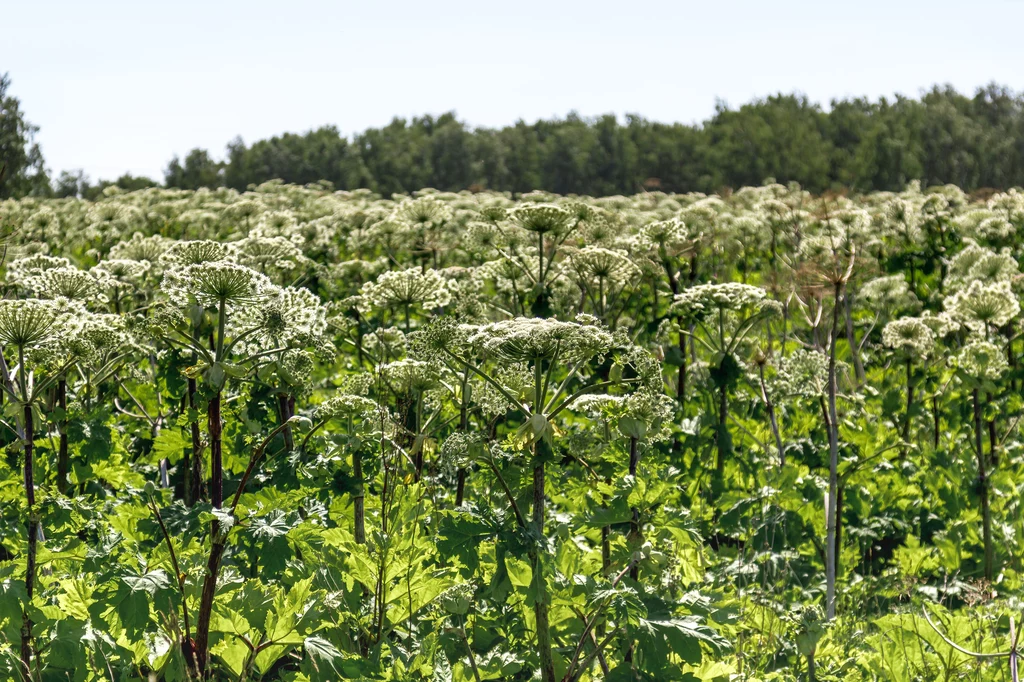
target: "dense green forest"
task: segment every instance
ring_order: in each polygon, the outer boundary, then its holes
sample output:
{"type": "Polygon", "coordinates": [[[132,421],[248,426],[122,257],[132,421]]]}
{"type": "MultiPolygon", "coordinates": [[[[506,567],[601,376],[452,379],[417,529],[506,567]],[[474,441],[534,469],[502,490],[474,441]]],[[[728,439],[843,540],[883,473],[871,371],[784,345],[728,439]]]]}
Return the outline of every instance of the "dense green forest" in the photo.
{"type": "Polygon", "coordinates": [[[777,95],[733,109],[720,104],[713,117],[699,125],[654,122],[632,114],[623,122],[610,115],[588,120],[572,114],[563,120],[520,122],[502,129],[470,128],[453,114],[396,120],[381,129],[369,129],[348,139],[330,125],[302,135],[288,134],[246,144],[237,139],[228,146],[226,163],[215,163],[204,149],[169,163],[166,186],[194,189],[221,185],[240,190],[275,178],[300,185],[327,179],[337,189],[367,188],[385,194],[431,187],[451,192],[475,187],[520,193],[536,189],[559,193],[603,196],[657,189],[670,192],[710,191],[759,184],[769,177],[783,183],[797,182],[810,191],[845,188],[857,191],[902,190],[914,178],[926,185],[953,183],[967,190],[1024,185],[1024,97],[993,85],[969,98],[950,88],[935,88],[919,99],[899,97],[871,102],[864,99],[833,101],[827,110],[799,95],[777,95]]]}
{"type": "MultiPolygon", "coordinates": [[[[799,182],[806,190],[899,191],[915,178],[925,186],[952,183],[968,191],[1024,185],[1024,96],[992,84],[970,96],[937,86],[916,99],[900,96],[872,101],[862,98],[833,101],[826,107],[798,95],[776,95],[735,108],[720,104],[711,118],[699,124],[653,122],[638,116],[585,118],[572,114],[562,120],[519,121],[502,129],[472,128],[452,114],[394,120],[386,126],[348,135],[330,125],[302,134],[286,134],[246,144],[240,138],[228,144],[224,161],[208,150],[196,149],[169,162],[163,182],[168,187],[190,189],[224,187],[240,190],[274,179],[301,185],[325,181],[336,189],[366,188],[384,195],[430,187],[445,191],[487,189],[520,193],[538,189],[565,194],[630,195],[643,190],[708,193],[775,180],[782,183],[799,182]]],[[[33,131],[4,77],[0,84],[0,165],[6,165],[6,177],[0,177],[0,198],[30,194],[96,198],[107,185],[131,191],[159,184],[154,179],[129,176],[93,183],[79,171],[65,170],[52,179],[46,170],[40,148],[32,142],[33,131]]]]}
{"type": "Polygon", "coordinates": [[[974,197],[951,185],[849,196],[775,184],[714,195],[648,192],[600,198],[424,190],[398,196],[269,182],[249,189],[106,189],[97,200],[30,197],[0,201],[3,259],[0,281],[0,679],[39,682],[333,682],[340,680],[395,682],[933,682],[1015,682],[1024,591],[1024,348],[1022,342],[1024,195],[1018,189],[974,197]]]}

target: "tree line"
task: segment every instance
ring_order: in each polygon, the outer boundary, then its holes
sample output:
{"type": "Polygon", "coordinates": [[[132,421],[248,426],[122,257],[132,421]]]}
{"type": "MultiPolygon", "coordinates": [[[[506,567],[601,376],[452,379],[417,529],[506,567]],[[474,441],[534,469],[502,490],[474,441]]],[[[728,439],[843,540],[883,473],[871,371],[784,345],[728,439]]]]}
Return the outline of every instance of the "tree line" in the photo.
{"type": "MultiPolygon", "coordinates": [[[[396,117],[388,125],[347,136],[332,124],[300,134],[287,133],[247,144],[239,137],[228,144],[224,160],[198,147],[181,158],[175,156],[165,168],[164,186],[187,189],[226,186],[240,190],[273,179],[300,184],[326,182],[337,189],[367,188],[384,195],[431,187],[442,190],[489,189],[519,193],[540,189],[562,194],[615,195],[649,190],[710,192],[762,183],[766,179],[798,183],[813,193],[843,188],[855,191],[900,190],[912,179],[927,185],[953,183],[967,190],[1024,186],[1024,95],[993,83],[968,96],[949,86],[936,86],[919,97],[833,99],[827,108],[799,94],[779,94],[732,108],[720,102],[711,118],[699,124],[654,122],[638,115],[583,117],[573,112],[563,119],[522,121],[500,128],[470,127],[453,112],[405,119],[396,117]]],[[[128,175],[94,184],[80,171],[65,171],[51,180],[17,100],[6,93],[9,78],[0,81],[0,157],[7,168],[0,182],[0,198],[35,194],[94,198],[112,184],[128,191],[158,184],[154,179],[128,175]]]]}
{"type": "Polygon", "coordinates": [[[828,110],[800,95],[775,95],[733,109],[720,102],[713,116],[702,124],[660,123],[635,115],[585,118],[573,113],[562,119],[519,122],[502,128],[472,128],[451,113],[394,121],[349,137],[329,125],[303,134],[285,134],[247,144],[238,138],[229,144],[225,161],[216,161],[206,150],[196,149],[168,164],[165,181],[168,186],[192,189],[222,185],[240,189],[272,179],[301,184],[327,180],[337,189],[368,188],[385,195],[428,187],[451,191],[480,188],[519,192],[541,189],[562,194],[615,195],[649,190],[714,192],[727,187],[756,185],[771,177],[781,182],[795,181],[814,192],[845,187],[856,191],[900,190],[915,178],[926,185],[952,183],[967,189],[1006,188],[1024,184],[1024,96],[992,84],[967,97],[950,87],[935,87],[918,99],[900,96],[872,101],[863,98],[832,101],[828,110]]]}

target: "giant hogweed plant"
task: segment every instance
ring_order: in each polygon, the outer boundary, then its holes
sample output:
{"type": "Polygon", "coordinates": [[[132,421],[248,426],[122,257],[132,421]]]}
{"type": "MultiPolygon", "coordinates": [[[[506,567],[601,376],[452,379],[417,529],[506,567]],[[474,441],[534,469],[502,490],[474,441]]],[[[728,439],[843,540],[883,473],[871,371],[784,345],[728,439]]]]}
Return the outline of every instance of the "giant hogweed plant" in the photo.
{"type": "MultiPolygon", "coordinates": [[[[224,394],[231,382],[253,378],[266,382],[273,377],[272,388],[279,392],[301,384],[312,360],[300,348],[318,343],[327,323],[315,295],[306,290],[279,289],[260,273],[231,261],[206,261],[169,270],[163,283],[174,308],[168,307],[156,324],[166,325],[160,336],[165,343],[193,355],[199,361],[184,371],[189,378],[199,380],[206,397],[206,434],[209,457],[209,497],[214,511],[210,524],[211,548],[196,623],[196,638],[183,644],[190,665],[199,676],[206,676],[209,656],[209,632],[221,563],[234,513],[246,483],[269,444],[270,437],[255,447],[230,507],[224,509],[223,419],[222,410],[224,394]],[[209,314],[213,316],[209,340],[195,338],[196,318],[209,314]],[[192,319],[186,319],[182,307],[192,319]]],[[[270,434],[284,433],[285,448],[290,451],[294,445],[290,430],[293,419],[290,393],[276,393],[279,422],[270,434]]],[[[193,480],[189,487],[194,492],[198,487],[193,480]]],[[[193,475],[204,467],[193,466],[193,475]]]]}
{"type": "MultiPolygon", "coordinates": [[[[458,326],[453,322],[440,322],[424,331],[419,341],[422,350],[454,370],[469,369],[505,398],[523,423],[498,447],[502,458],[526,458],[520,467],[528,473],[527,494],[517,494],[492,452],[479,456],[506,496],[514,521],[515,543],[499,540],[498,546],[507,557],[525,554],[529,568],[529,585],[539,665],[543,679],[566,679],[578,679],[599,656],[606,669],[604,649],[619,640],[622,655],[620,673],[634,668],[634,655],[655,658],[660,637],[672,635],[658,631],[654,641],[639,635],[637,651],[630,639],[637,636],[633,618],[643,602],[634,603],[614,619],[606,613],[583,614],[584,628],[574,654],[556,662],[551,616],[552,602],[548,576],[560,549],[550,544],[547,528],[550,467],[558,462],[559,417],[582,398],[625,388],[638,402],[643,391],[661,391],[656,364],[649,355],[596,324],[592,318],[574,322],[519,318],[477,327],[458,326]],[[522,363],[528,378],[514,390],[502,381],[501,373],[487,367],[493,360],[522,363]],[[587,639],[600,621],[607,633],[588,656],[583,654],[587,639]],[[610,360],[613,352],[620,357],[609,366],[606,380],[593,371],[610,360]],[[529,515],[522,508],[528,503],[529,515]]],[[[658,410],[637,404],[633,409],[637,416],[622,415],[619,425],[631,438],[627,474],[633,481],[637,475],[638,445],[658,410]]],[[[643,560],[639,513],[634,507],[630,537],[633,548],[617,576],[603,575],[604,579],[611,578],[609,604],[626,595],[616,592],[624,577],[639,578],[638,566],[643,560]]],[[[663,626],[670,631],[675,623],[663,626]]],[[[582,461],[585,472],[591,469],[582,461]]]]}

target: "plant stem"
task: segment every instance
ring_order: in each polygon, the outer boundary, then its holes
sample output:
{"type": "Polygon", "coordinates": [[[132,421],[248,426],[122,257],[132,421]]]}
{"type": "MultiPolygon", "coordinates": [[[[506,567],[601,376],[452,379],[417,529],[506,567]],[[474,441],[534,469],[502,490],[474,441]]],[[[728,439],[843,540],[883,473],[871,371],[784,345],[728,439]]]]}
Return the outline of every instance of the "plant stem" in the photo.
{"type": "Polygon", "coordinates": [[[677,399],[681,405],[685,403],[687,380],[687,336],[682,329],[683,319],[679,319],[680,328],[678,346],[680,353],[680,365],[677,378],[677,399]]]}
{"type": "Polygon", "coordinates": [[[774,403],[769,396],[767,389],[764,372],[764,363],[758,365],[760,386],[762,399],[765,404],[778,454],[779,462],[779,467],[784,467],[786,463],[784,445],[782,440],[774,407],[774,403]]]}
{"type": "MultiPolygon", "coordinates": [[[[221,564],[227,541],[227,530],[221,534],[219,521],[215,520],[211,522],[211,546],[196,625],[195,657],[200,679],[207,679],[207,668],[209,656],[209,632],[213,606],[221,564]]],[[[284,429],[284,425],[279,425],[253,450],[246,470],[242,477],[228,512],[234,514],[242,493],[251,475],[271,440],[284,429]]],[[[213,495],[215,508],[221,509],[222,499],[213,495]]],[[[215,398],[217,406],[217,416],[219,420],[220,393],[215,398]]],[[[213,449],[211,446],[211,461],[213,449]]]]}
{"type": "MultiPolygon", "coordinates": [[[[537,643],[543,682],[555,682],[555,676],[549,620],[549,608],[544,565],[540,555],[540,549],[536,548],[530,552],[534,584],[536,591],[535,605],[534,609],[536,624],[537,643]]],[[[542,460],[536,463],[533,472],[533,530],[537,537],[536,542],[541,542],[544,535],[545,509],[545,491],[544,487],[545,467],[542,460]]],[[[544,442],[539,440],[538,446],[544,442]]]]}
{"type": "MultiPolygon", "coordinates": [[[[186,472],[186,490],[185,499],[186,505],[190,507],[202,499],[203,477],[203,447],[200,426],[198,417],[190,423],[190,430],[192,449],[190,467],[186,472]]],[[[196,410],[196,400],[197,384],[195,379],[191,378],[188,381],[188,405],[192,410],[196,410]]]]}
{"type": "MultiPolygon", "coordinates": [[[[469,386],[470,372],[467,366],[464,373],[461,387],[460,400],[460,407],[459,430],[465,433],[468,429],[468,420],[469,386]]],[[[460,508],[464,500],[467,471],[465,467],[459,467],[457,471],[457,482],[455,506],[460,508]]]]}
{"type": "MultiPolygon", "coordinates": [[[[279,415],[281,424],[286,424],[292,416],[292,406],[290,398],[287,394],[279,393],[277,396],[279,415]]],[[[294,441],[292,431],[290,425],[286,425],[282,433],[284,439],[285,451],[289,453],[294,450],[294,441]]]]}
{"type": "Polygon", "coordinates": [[[834,620],[836,613],[836,594],[837,562],[836,531],[838,492],[838,422],[836,400],[837,390],[836,367],[836,345],[839,322],[840,301],[843,285],[841,280],[835,283],[832,327],[829,340],[828,386],[828,401],[829,475],[829,491],[826,520],[826,616],[829,621],[834,620]]]}
{"type": "MultiPolygon", "coordinates": [[[[215,509],[221,509],[223,501],[222,437],[221,398],[221,391],[217,392],[208,402],[207,417],[207,426],[209,441],[211,470],[210,489],[211,502],[215,509]]],[[[211,523],[211,532],[216,535],[219,525],[216,520],[211,523]]]]}
{"type": "MultiPolygon", "coordinates": [[[[28,536],[25,584],[28,604],[31,604],[34,592],[36,571],[38,524],[35,507],[34,477],[33,464],[34,430],[32,404],[24,404],[24,483],[29,517],[27,526],[28,536]]],[[[20,655],[22,665],[29,679],[31,675],[31,667],[33,655],[32,636],[33,623],[26,608],[23,612],[20,655]]]]}
{"type": "Polygon", "coordinates": [[[207,671],[209,655],[209,633],[214,599],[221,562],[226,545],[225,540],[214,537],[207,565],[196,626],[195,657],[200,679],[207,679],[207,671]]]}
{"type": "Polygon", "coordinates": [[[362,460],[362,454],[361,450],[357,448],[352,452],[353,468],[353,475],[357,488],[356,493],[353,499],[354,529],[355,541],[359,544],[365,544],[365,499],[362,460]]]}
{"type": "Polygon", "coordinates": [[[68,437],[67,430],[68,426],[67,413],[67,387],[66,378],[62,376],[57,385],[57,404],[63,414],[58,423],[59,438],[57,468],[57,490],[62,495],[66,495],[69,483],[68,478],[70,470],[68,437]]]}
{"type": "Polygon", "coordinates": [[[984,555],[983,564],[984,578],[989,581],[993,580],[994,570],[994,549],[992,539],[992,523],[989,494],[989,480],[986,459],[983,449],[982,423],[980,399],[978,388],[972,392],[973,404],[973,413],[975,432],[975,445],[978,470],[977,485],[983,521],[983,547],[984,555]]]}
{"type": "Polygon", "coordinates": [[[907,390],[906,393],[906,412],[901,434],[902,441],[908,441],[911,418],[911,410],[914,394],[912,367],[912,361],[909,356],[905,361],[905,374],[907,390]]]}
{"type": "Polygon", "coordinates": [[[726,451],[726,442],[728,435],[728,429],[727,425],[728,415],[728,399],[727,388],[724,380],[719,389],[719,394],[718,427],[716,441],[716,453],[717,451],[715,473],[719,481],[723,480],[724,475],[726,451]]]}
{"type": "MultiPolygon", "coordinates": [[[[541,544],[544,540],[545,510],[545,462],[548,458],[549,446],[545,439],[541,436],[534,445],[533,494],[533,515],[532,522],[536,545],[530,552],[535,593],[535,613],[537,642],[543,682],[555,682],[555,677],[549,619],[549,600],[544,572],[544,563],[541,558],[541,544]]],[[[534,368],[535,411],[541,410],[544,403],[543,360],[539,358],[534,358],[534,368]]]]}
{"type": "MultiPolygon", "coordinates": [[[[629,475],[635,479],[639,462],[638,439],[631,436],[629,444],[629,475]]],[[[639,521],[639,510],[635,505],[631,510],[630,535],[633,542],[639,544],[642,540],[642,536],[639,521]]],[[[637,562],[632,562],[629,574],[630,580],[637,581],[639,577],[639,566],[637,562]]]]}

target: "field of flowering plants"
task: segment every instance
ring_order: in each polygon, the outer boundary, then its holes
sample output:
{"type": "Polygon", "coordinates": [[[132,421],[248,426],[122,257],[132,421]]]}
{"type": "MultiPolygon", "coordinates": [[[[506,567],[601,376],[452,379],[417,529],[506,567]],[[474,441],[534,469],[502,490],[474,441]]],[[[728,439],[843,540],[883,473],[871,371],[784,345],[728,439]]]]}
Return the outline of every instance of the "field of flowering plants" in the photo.
{"type": "Polygon", "coordinates": [[[952,186],[855,196],[814,196],[795,186],[767,185],[716,196],[649,193],[601,198],[424,191],[393,197],[268,183],[249,190],[107,190],[101,200],[25,199],[0,203],[3,254],[0,381],[0,678],[14,680],[434,681],[1014,680],[1024,594],[1024,415],[1021,322],[1024,193],[969,196],[952,186]]]}

